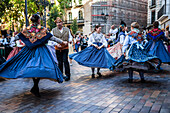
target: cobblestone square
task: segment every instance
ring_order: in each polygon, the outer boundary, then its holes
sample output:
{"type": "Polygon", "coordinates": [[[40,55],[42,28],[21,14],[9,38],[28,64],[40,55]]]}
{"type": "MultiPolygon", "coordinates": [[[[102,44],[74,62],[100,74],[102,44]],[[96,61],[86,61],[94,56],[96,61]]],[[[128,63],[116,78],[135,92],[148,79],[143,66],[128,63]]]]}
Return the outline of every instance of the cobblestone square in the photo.
{"type": "Polygon", "coordinates": [[[128,76],[127,72],[111,72],[107,69],[102,69],[101,71],[104,77],[100,78],[91,79],[91,70],[90,68],[78,65],[74,60],[71,68],[72,77],[71,81],[60,84],[49,80],[41,80],[39,86],[42,97],[40,98],[35,97],[30,93],[30,89],[33,84],[32,79],[14,79],[2,81],[0,83],[1,88],[0,91],[0,111],[3,113],[57,113],[119,113],[117,112],[124,113],[170,113],[170,71],[168,65],[161,65],[164,71],[156,74],[152,73],[145,73],[146,83],[141,83],[139,77],[138,73],[134,73],[134,83],[128,83],[128,76]]]}

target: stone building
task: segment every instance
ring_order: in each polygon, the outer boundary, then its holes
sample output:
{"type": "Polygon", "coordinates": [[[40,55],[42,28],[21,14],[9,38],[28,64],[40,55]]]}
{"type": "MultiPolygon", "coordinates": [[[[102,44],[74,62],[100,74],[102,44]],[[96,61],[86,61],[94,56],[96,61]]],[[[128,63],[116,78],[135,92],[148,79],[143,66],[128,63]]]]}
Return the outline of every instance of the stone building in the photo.
{"type": "Polygon", "coordinates": [[[149,0],[148,5],[148,15],[147,24],[149,25],[153,23],[153,22],[157,20],[157,22],[158,20],[160,24],[160,28],[164,28],[169,25],[170,25],[170,0],[149,0]]]}

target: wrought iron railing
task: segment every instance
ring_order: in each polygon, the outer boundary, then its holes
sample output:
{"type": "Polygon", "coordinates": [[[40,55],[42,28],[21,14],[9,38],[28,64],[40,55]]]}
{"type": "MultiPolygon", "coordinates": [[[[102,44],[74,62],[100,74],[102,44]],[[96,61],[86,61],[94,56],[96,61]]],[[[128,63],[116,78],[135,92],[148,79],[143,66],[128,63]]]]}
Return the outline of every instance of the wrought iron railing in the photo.
{"type": "MultiPolygon", "coordinates": [[[[84,23],[84,19],[77,19],[77,23],[84,23]]],[[[68,20],[64,23],[69,24],[73,23],[73,20],[68,20]]]]}

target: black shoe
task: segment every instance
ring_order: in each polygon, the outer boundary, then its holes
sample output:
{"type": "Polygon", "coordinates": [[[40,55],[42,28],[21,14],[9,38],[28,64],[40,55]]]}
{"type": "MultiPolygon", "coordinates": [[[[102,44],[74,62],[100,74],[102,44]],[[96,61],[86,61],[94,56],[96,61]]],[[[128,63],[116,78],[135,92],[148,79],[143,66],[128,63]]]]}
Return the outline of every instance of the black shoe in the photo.
{"type": "Polygon", "coordinates": [[[95,78],[95,74],[92,74],[92,78],[95,78]]]}
{"type": "Polygon", "coordinates": [[[67,77],[68,76],[63,76],[63,79],[66,79],[67,77]]]}
{"type": "Polygon", "coordinates": [[[64,77],[65,81],[69,81],[70,79],[70,77],[66,77],[65,79],[64,77]]]}
{"type": "Polygon", "coordinates": [[[37,87],[38,88],[34,87],[30,90],[31,93],[37,97],[41,97],[40,93],[39,92],[39,88],[37,87]]]}
{"type": "Polygon", "coordinates": [[[130,83],[133,83],[133,79],[128,79],[129,84],[130,83]]]}
{"type": "Polygon", "coordinates": [[[145,83],[146,81],[143,79],[145,78],[141,79],[141,83],[145,83]]]}
{"type": "Polygon", "coordinates": [[[100,72],[96,73],[100,76],[98,77],[102,77],[102,74],[100,72]]]}

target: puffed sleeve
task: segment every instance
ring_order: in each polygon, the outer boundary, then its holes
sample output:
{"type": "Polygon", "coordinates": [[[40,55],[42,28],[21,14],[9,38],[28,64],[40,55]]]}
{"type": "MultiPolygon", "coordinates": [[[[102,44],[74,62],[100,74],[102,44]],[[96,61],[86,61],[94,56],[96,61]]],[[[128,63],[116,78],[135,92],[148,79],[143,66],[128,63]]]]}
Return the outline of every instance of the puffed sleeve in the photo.
{"type": "Polygon", "coordinates": [[[102,40],[102,44],[103,42],[104,47],[107,47],[108,44],[104,35],[103,34],[102,40]]]}
{"type": "Polygon", "coordinates": [[[125,52],[129,45],[129,41],[130,39],[128,35],[125,37],[125,38],[122,49],[123,54],[125,52]]]}
{"type": "Polygon", "coordinates": [[[92,45],[93,43],[93,34],[91,34],[88,41],[88,46],[92,45]]]}

